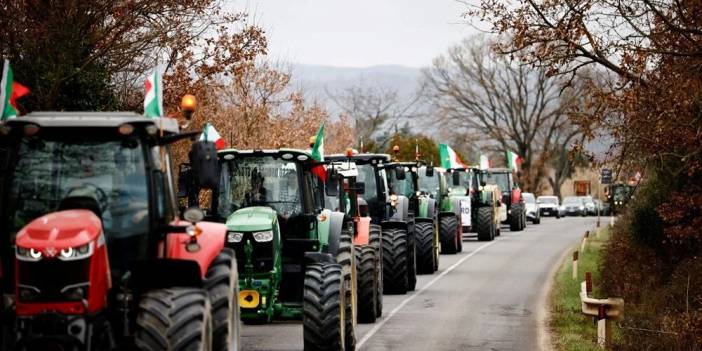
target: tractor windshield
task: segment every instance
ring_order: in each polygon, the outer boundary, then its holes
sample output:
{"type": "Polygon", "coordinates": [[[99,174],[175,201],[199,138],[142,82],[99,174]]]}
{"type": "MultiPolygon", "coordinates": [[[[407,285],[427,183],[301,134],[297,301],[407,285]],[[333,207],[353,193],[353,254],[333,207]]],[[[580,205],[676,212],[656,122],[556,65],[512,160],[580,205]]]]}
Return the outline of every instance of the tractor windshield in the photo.
{"type": "Polygon", "coordinates": [[[450,172],[452,173],[447,173],[448,179],[450,183],[449,190],[453,195],[457,195],[461,196],[467,194],[470,188],[470,180],[471,176],[470,173],[464,170],[459,170],[455,169],[450,172]]]}
{"type": "Polygon", "coordinates": [[[364,193],[362,196],[366,201],[370,202],[377,201],[378,195],[378,189],[376,175],[375,170],[373,165],[367,164],[362,165],[357,165],[358,172],[357,181],[364,183],[364,193]]]}
{"type": "Polygon", "coordinates": [[[426,176],[426,168],[423,168],[418,172],[419,176],[418,183],[420,190],[436,197],[440,189],[440,184],[439,173],[435,169],[433,176],[426,176]]]}
{"type": "Polygon", "coordinates": [[[488,172],[483,174],[483,180],[486,184],[497,185],[502,193],[506,193],[511,191],[510,178],[508,173],[496,173],[488,172]]]}
{"type": "Polygon", "coordinates": [[[260,157],[247,157],[224,161],[221,166],[217,212],[220,217],[226,218],[239,209],[254,206],[264,206],[272,208],[281,216],[286,217],[303,212],[303,205],[300,188],[299,166],[296,162],[275,158],[271,156],[264,156],[260,157]]]}
{"type": "Polygon", "coordinates": [[[413,181],[413,176],[408,167],[405,167],[405,178],[401,180],[396,179],[394,171],[387,174],[392,174],[390,181],[391,181],[391,190],[394,194],[399,195],[403,195],[409,198],[412,198],[416,191],[413,181]]]}
{"type": "Polygon", "coordinates": [[[42,138],[22,139],[17,147],[14,168],[10,170],[10,181],[7,191],[6,202],[3,206],[3,221],[6,225],[11,239],[23,227],[32,220],[45,214],[63,209],[82,208],[90,209],[102,219],[104,230],[108,239],[129,237],[140,234],[145,234],[148,230],[148,197],[144,151],[138,139],[93,140],[89,138],[48,137],[42,138]]]}

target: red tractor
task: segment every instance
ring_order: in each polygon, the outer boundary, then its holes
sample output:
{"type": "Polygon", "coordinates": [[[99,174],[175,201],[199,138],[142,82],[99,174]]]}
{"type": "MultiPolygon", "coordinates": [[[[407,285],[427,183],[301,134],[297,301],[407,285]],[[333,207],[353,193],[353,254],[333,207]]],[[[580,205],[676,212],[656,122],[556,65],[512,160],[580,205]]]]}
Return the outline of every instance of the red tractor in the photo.
{"type": "MultiPolygon", "coordinates": [[[[205,213],[195,206],[181,212],[176,206],[170,149],[173,142],[198,136],[199,132],[183,132],[174,118],[151,119],[132,113],[35,112],[0,124],[0,238],[2,304],[0,348],[4,350],[235,350],[239,348],[238,276],[234,252],[225,248],[226,225],[202,221],[205,213]]],[[[217,156],[213,142],[194,142],[189,156],[199,183],[205,188],[215,184],[217,156]]],[[[188,105],[184,109],[191,112],[194,106],[188,105]]]]}

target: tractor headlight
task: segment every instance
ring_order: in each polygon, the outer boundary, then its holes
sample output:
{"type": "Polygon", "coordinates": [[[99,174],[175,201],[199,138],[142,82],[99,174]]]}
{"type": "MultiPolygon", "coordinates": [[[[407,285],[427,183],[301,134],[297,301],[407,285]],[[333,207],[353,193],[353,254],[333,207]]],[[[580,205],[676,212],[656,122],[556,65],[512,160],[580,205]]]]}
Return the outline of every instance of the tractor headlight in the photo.
{"type": "Polygon", "coordinates": [[[241,242],[241,241],[243,237],[243,233],[239,232],[228,232],[227,235],[227,242],[232,243],[236,243],[241,242]]]}
{"type": "Polygon", "coordinates": [[[25,261],[38,261],[42,258],[42,254],[41,251],[31,248],[29,249],[18,246],[16,248],[16,257],[18,260],[25,261]]]}
{"type": "Polygon", "coordinates": [[[274,231],[270,230],[268,231],[254,232],[253,235],[255,241],[260,242],[268,242],[273,240],[273,232],[274,231]]]}
{"type": "Polygon", "coordinates": [[[70,247],[61,249],[58,257],[60,260],[67,261],[83,259],[88,257],[92,255],[93,251],[93,243],[89,243],[78,247],[70,247]]]}
{"type": "Polygon", "coordinates": [[[392,207],[396,207],[397,206],[398,196],[394,194],[393,193],[390,197],[391,205],[392,207]]]}

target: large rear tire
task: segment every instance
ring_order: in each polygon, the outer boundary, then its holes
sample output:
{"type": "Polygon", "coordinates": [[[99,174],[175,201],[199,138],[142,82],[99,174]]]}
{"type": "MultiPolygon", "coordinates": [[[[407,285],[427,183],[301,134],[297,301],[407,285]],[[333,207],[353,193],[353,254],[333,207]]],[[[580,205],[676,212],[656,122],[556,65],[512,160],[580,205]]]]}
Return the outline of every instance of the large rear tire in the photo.
{"type": "Polygon", "coordinates": [[[323,351],[341,350],[343,345],[345,325],[345,313],[344,284],[341,265],[330,263],[315,263],[307,266],[304,280],[303,321],[304,350],[323,351]]]}
{"type": "Polygon", "coordinates": [[[457,243],[458,227],[457,218],[451,215],[447,216],[441,217],[440,224],[440,230],[441,252],[443,254],[455,254],[457,251],[457,243]]]}
{"type": "Polygon", "coordinates": [[[369,239],[369,243],[376,251],[376,260],[377,266],[378,282],[376,296],[376,317],[381,317],[383,309],[383,260],[382,237],[383,235],[381,226],[374,224],[370,225],[369,239]]]}
{"type": "Polygon", "coordinates": [[[203,289],[191,288],[169,288],[149,291],[142,296],[139,304],[136,327],[135,342],[138,349],[143,350],[188,350],[203,351],[212,349],[212,321],[210,300],[207,292],[203,289]]]}
{"type": "Polygon", "coordinates": [[[493,240],[494,222],[493,214],[492,208],[488,207],[478,207],[477,224],[477,233],[479,241],[489,241],[493,240]]]}
{"type": "Polygon", "coordinates": [[[383,232],[382,242],[383,240],[383,291],[387,294],[406,294],[408,286],[407,261],[408,256],[407,251],[407,241],[406,232],[395,229],[391,229],[383,232]]]}
{"type": "Polygon", "coordinates": [[[434,234],[434,224],[431,222],[420,222],[415,224],[415,231],[417,263],[417,274],[432,274],[435,270],[435,257],[434,234]]]}
{"type": "Polygon", "coordinates": [[[346,323],[344,335],[345,336],[344,347],[347,351],[355,349],[355,332],[357,320],[357,268],[355,258],[356,257],[354,247],[352,240],[352,235],[351,231],[345,229],[341,231],[339,247],[337,254],[337,262],[342,266],[342,275],[344,279],[345,297],[345,313],[346,323]]]}
{"type": "Polygon", "coordinates": [[[377,304],[376,300],[377,296],[378,275],[377,272],[378,266],[376,261],[377,259],[376,253],[374,248],[370,246],[355,246],[358,280],[358,294],[358,323],[374,323],[377,317],[377,304]]]}
{"type": "Polygon", "coordinates": [[[520,231],[523,229],[522,224],[522,212],[523,210],[521,204],[512,204],[509,216],[510,226],[510,231],[520,231]]]}
{"type": "Polygon", "coordinates": [[[213,329],[212,343],[213,351],[217,351],[240,350],[240,312],[238,304],[239,292],[239,287],[237,267],[234,250],[225,247],[222,252],[217,256],[208,269],[204,286],[208,292],[212,309],[213,329]]]}

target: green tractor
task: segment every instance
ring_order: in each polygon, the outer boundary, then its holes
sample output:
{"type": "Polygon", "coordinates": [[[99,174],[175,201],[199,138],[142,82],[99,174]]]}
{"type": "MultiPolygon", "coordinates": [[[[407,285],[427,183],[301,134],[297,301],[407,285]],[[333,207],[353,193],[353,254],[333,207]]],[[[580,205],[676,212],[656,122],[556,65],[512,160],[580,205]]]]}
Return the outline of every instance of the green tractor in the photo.
{"type": "Polygon", "coordinates": [[[636,187],[634,186],[622,183],[616,183],[609,186],[607,196],[607,200],[609,204],[610,208],[610,214],[615,215],[622,212],[625,208],[631,198],[636,187]]]}
{"type": "Polygon", "coordinates": [[[526,209],[524,199],[521,194],[521,190],[514,178],[514,174],[512,170],[504,168],[491,168],[481,179],[487,184],[497,186],[501,192],[501,204],[502,210],[506,212],[507,216],[503,223],[510,225],[510,231],[522,231],[526,226],[526,209]]]}
{"type": "MultiPolygon", "coordinates": [[[[362,197],[362,208],[366,208],[371,219],[370,232],[369,238],[371,245],[381,248],[380,255],[382,262],[382,288],[384,293],[391,294],[404,294],[416,287],[416,276],[413,235],[414,231],[414,220],[409,211],[409,199],[402,194],[398,195],[391,188],[392,182],[406,180],[405,166],[390,164],[390,156],[386,154],[354,154],[351,158],[358,168],[358,181],[364,182],[365,191],[362,197]]],[[[350,158],[345,155],[324,156],[326,160],[341,161],[346,161],[350,158]]]]}
{"type": "Polygon", "coordinates": [[[321,166],[305,151],[289,149],[269,150],[229,150],[219,151],[220,177],[212,196],[211,216],[227,225],[226,246],[236,250],[240,277],[240,293],[241,319],[247,323],[265,323],[277,319],[303,319],[304,350],[353,350],[355,346],[356,306],[356,267],[353,242],[354,229],[343,212],[324,209],[324,184],[312,170],[321,166]]]}
{"type": "Polygon", "coordinates": [[[418,187],[419,207],[418,214],[415,219],[415,229],[417,240],[417,269],[419,273],[426,273],[430,274],[438,270],[441,246],[439,231],[441,224],[439,219],[445,217],[448,213],[441,212],[448,200],[448,190],[443,169],[439,169],[432,166],[423,165],[417,170],[418,178],[418,187]]]}
{"type": "Polygon", "coordinates": [[[368,206],[361,196],[366,192],[366,183],[359,180],[358,168],[353,161],[328,161],[327,168],[331,176],[327,179],[328,183],[325,204],[328,209],[345,213],[348,220],[354,229],[354,245],[356,257],[358,318],[359,323],[373,323],[382,313],[382,263],[380,243],[381,230],[376,230],[371,233],[371,219],[368,212],[368,206]]]}

